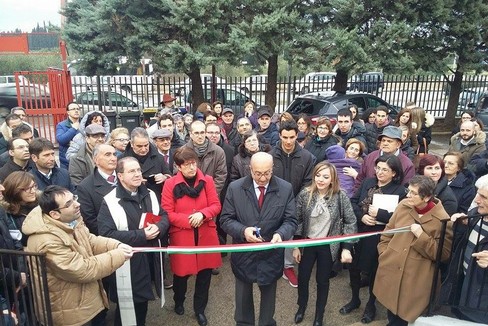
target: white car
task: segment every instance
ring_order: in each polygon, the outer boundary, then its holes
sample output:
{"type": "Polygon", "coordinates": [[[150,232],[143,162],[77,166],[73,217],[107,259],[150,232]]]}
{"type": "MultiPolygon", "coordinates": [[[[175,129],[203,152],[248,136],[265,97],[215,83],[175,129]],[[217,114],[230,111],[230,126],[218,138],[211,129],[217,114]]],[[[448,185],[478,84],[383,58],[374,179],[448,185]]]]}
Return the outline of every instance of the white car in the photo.
{"type": "Polygon", "coordinates": [[[294,88],[295,93],[305,94],[308,93],[320,91],[330,91],[333,87],[335,82],[336,72],[311,72],[297,82],[294,88]]]}
{"type": "Polygon", "coordinates": [[[480,97],[484,92],[488,91],[488,86],[484,87],[476,87],[464,89],[460,94],[459,99],[457,111],[457,115],[461,115],[463,111],[470,110],[472,110],[472,106],[476,105],[480,97]]]}

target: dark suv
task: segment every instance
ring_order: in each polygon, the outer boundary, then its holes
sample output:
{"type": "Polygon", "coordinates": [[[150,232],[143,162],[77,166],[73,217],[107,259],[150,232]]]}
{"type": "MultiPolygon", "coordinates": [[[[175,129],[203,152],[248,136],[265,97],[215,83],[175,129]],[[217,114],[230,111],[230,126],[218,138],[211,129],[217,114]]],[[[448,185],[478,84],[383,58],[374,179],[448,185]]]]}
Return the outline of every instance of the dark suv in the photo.
{"type": "Polygon", "coordinates": [[[364,93],[353,92],[344,94],[332,92],[317,92],[298,96],[288,107],[286,111],[295,116],[305,112],[314,121],[321,116],[325,116],[334,121],[340,109],[349,107],[351,104],[355,104],[358,108],[358,113],[361,117],[362,112],[369,108],[375,108],[379,106],[386,106],[389,110],[389,115],[393,120],[398,113],[400,108],[396,106],[391,105],[375,95],[364,93]]]}
{"type": "Polygon", "coordinates": [[[354,75],[351,80],[349,87],[350,90],[373,93],[378,91],[379,89],[384,87],[384,82],[383,73],[379,72],[368,72],[357,75],[354,75]]]}
{"type": "Polygon", "coordinates": [[[474,108],[475,114],[483,123],[485,132],[488,131],[488,91],[485,91],[479,96],[478,101],[475,108],[474,106],[475,104],[471,103],[467,106],[470,108],[474,108]]]}

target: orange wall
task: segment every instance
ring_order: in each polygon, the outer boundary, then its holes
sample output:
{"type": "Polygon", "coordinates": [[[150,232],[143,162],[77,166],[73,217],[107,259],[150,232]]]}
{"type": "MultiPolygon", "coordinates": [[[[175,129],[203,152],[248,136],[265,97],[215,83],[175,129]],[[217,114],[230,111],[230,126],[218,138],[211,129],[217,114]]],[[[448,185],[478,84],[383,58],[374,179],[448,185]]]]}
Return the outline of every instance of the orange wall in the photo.
{"type": "Polygon", "coordinates": [[[7,53],[29,53],[27,33],[23,33],[21,34],[0,34],[0,52],[7,53]]]}

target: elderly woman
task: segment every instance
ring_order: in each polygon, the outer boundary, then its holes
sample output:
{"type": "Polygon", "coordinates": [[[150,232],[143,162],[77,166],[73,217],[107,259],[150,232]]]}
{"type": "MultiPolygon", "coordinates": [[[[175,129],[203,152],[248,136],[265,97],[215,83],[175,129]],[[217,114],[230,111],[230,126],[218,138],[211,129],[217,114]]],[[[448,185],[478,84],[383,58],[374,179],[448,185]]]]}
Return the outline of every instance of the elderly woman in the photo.
{"type": "MultiPolygon", "coordinates": [[[[212,177],[204,174],[197,167],[198,157],[193,149],[183,146],[174,153],[174,162],[179,171],[176,175],[165,182],[162,194],[162,206],[168,215],[170,225],[169,236],[171,244],[175,246],[216,246],[220,244],[217,236],[215,219],[220,212],[221,206],[212,177]]],[[[171,268],[174,274],[173,286],[175,306],[174,310],[179,316],[184,314],[184,303],[188,278],[192,275],[196,275],[193,309],[199,325],[207,325],[205,310],[208,300],[208,294],[211,281],[212,269],[221,267],[221,257],[219,253],[211,254],[174,254],[170,255],[171,268]]]]}
{"type": "MultiPolygon", "coordinates": [[[[33,175],[27,172],[21,171],[15,171],[5,178],[3,185],[5,189],[3,193],[4,197],[3,200],[7,214],[7,217],[11,223],[11,229],[20,230],[26,217],[31,211],[34,208],[38,205],[37,200],[37,190],[38,188],[33,175]]],[[[24,247],[27,245],[27,236],[23,233],[22,235],[21,241],[24,247]]]]}
{"type": "Polygon", "coordinates": [[[445,175],[444,168],[445,168],[444,161],[440,158],[430,154],[422,156],[419,162],[418,174],[427,176],[433,180],[436,185],[434,196],[441,200],[444,208],[449,215],[456,213],[458,209],[458,202],[455,195],[449,186],[448,181],[445,175]]]}
{"type": "MultiPolygon", "coordinates": [[[[379,208],[377,204],[373,205],[375,194],[392,195],[397,195],[400,201],[405,195],[405,189],[403,185],[404,172],[400,161],[397,156],[391,155],[382,155],[375,161],[375,177],[364,180],[355,195],[350,199],[358,222],[358,228],[359,232],[373,232],[382,231],[392,215],[392,213],[385,209],[379,208]]],[[[376,308],[375,304],[376,298],[373,293],[374,279],[378,262],[378,256],[377,247],[379,240],[379,236],[372,236],[361,239],[355,247],[355,254],[353,258],[353,262],[349,268],[352,297],[351,301],[341,308],[339,312],[342,314],[347,314],[360,307],[359,291],[361,286],[361,271],[365,272],[369,274],[369,299],[367,303],[361,319],[361,323],[369,323],[374,320],[376,313],[376,308]]]]}
{"type": "Polygon", "coordinates": [[[309,141],[305,144],[304,148],[311,152],[316,158],[316,163],[318,163],[326,159],[327,159],[326,153],[326,149],[331,146],[336,145],[341,142],[339,137],[332,133],[332,126],[330,120],[327,118],[320,118],[317,122],[316,131],[316,135],[309,141]]]}
{"type": "Polygon", "coordinates": [[[252,125],[253,130],[254,129],[258,127],[257,116],[256,106],[254,102],[250,101],[249,101],[244,104],[244,105],[242,113],[238,116],[238,119],[244,117],[248,118],[252,125]]]}
{"type": "MultiPolygon", "coordinates": [[[[410,181],[408,188],[407,198],[400,203],[386,226],[385,231],[403,227],[410,227],[410,232],[391,234],[383,234],[378,245],[379,259],[379,264],[374,287],[374,293],[377,297],[379,302],[388,309],[388,315],[389,325],[407,325],[414,322],[424,311],[428,307],[435,268],[436,255],[441,235],[442,222],[448,221],[450,217],[443,207],[442,203],[434,197],[435,185],[431,178],[424,176],[414,176],[410,181]]],[[[449,260],[452,237],[452,230],[449,222],[440,260],[445,261],[449,260]]]]}
{"type": "Polygon", "coordinates": [[[128,143],[130,142],[130,138],[128,129],[123,127],[119,128],[117,128],[112,130],[110,134],[109,140],[109,144],[113,146],[116,150],[116,154],[118,158],[119,157],[123,154],[124,154],[128,143]]]}
{"type": "MultiPolygon", "coordinates": [[[[334,166],[326,161],[317,164],[313,171],[313,177],[311,185],[303,189],[297,196],[297,210],[298,228],[295,236],[307,239],[321,238],[356,233],[357,228],[353,210],[349,199],[345,192],[341,190],[336,170],[334,166]]],[[[351,243],[336,244],[307,247],[301,250],[297,247],[293,251],[293,256],[299,265],[298,282],[298,310],[295,316],[295,324],[303,321],[309,297],[309,284],[313,267],[317,266],[316,278],[317,289],[314,326],[322,326],[325,308],[327,302],[329,290],[329,280],[334,262],[338,259],[343,263],[353,262],[351,253],[352,247],[351,243]]]]}
{"type": "Polygon", "coordinates": [[[265,144],[260,141],[257,135],[256,131],[248,131],[243,135],[241,144],[238,148],[238,153],[234,156],[232,164],[231,171],[230,181],[234,181],[243,177],[250,175],[250,163],[251,157],[254,153],[262,151],[265,152],[270,152],[272,148],[269,144],[265,144]]]}
{"type": "Polygon", "coordinates": [[[448,185],[451,189],[457,199],[458,205],[457,212],[463,213],[467,213],[470,205],[475,197],[476,193],[475,183],[476,179],[475,175],[469,170],[464,168],[464,161],[461,153],[457,152],[449,152],[444,155],[443,163],[444,161],[444,170],[448,185]]]}

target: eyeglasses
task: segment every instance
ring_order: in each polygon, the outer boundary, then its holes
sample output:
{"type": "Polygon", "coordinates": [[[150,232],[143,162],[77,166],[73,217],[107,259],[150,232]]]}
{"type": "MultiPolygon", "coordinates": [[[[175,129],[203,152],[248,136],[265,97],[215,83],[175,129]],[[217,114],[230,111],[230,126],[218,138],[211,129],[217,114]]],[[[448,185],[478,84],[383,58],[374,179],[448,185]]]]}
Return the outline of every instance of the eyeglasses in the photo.
{"type": "Polygon", "coordinates": [[[16,147],[13,148],[16,149],[22,150],[26,149],[29,150],[29,145],[20,145],[16,147]]]}
{"type": "Polygon", "coordinates": [[[116,141],[128,143],[130,140],[131,139],[123,138],[116,138],[118,139],[113,139],[116,141]]]}
{"type": "Polygon", "coordinates": [[[76,108],[70,108],[66,111],[78,111],[82,108],[78,107],[74,107],[76,108]]]}
{"type": "Polygon", "coordinates": [[[89,137],[99,139],[105,139],[105,134],[92,134],[94,135],[89,135],[89,137]]]}
{"type": "Polygon", "coordinates": [[[251,171],[256,177],[260,179],[260,178],[264,177],[263,176],[267,178],[271,176],[272,174],[272,170],[271,170],[264,172],[258,172],[251,170],[251,171]]]}
{"type": "Polygon", "coordinates": [[[215,132],[207,132],[207,134],[212,135],[218,135],[221,133],[217,131],[215,132]]]}
{"type": "Polygon", "coordinates": [[[72,206],[74,202],[77,202],[78,201],[78,197],[77,195],[73,195],[73,196],[72,200],[67,201],[64,206],[60,207],[59,207],[55,210],[59,211],[59,210],[68,208],[72,206]]]}
{"type": "Polygon", "coordinates": [[[409,196],[414,197],[419,195],[418,193],[413,191],[409,189],[406,189],[406,194],[409,196]]]}
{"type": "Polygon", "coordinates": [[[205,131],[195,132],[197,131],[191,133],[194,135],[201,135],[199,136],[205,135],[206,132],[205,131]]]}
{"type": "Polygon", "coordinates": [[[304,122],[297,122],[298,125],[305,125],[308,123],[304,122]]]}
{"type": "Polygon", "coordinates": [[[251,139],[248,139],[244,142],[247,143],[254,143],[258,142],[258,139],[254,138],[249,138],[251,139]]]}
{"type": "Polygon", "coordinates": [[[38,188],[37,184],[33,184],[33,185],[27,188],[21,189],[22,191],[27,192],[32,192],[37,190],[38,188]]]}
{"type": "Polygon", "coordinates": [[[195,161],[189,161],[191,162],[186,162],[181,164],[181,166],[182,166],[186,168],[193,166],[197,167],[195,166],[197,166],[197,162],[195,161]]]}
{"type": "Polygon", "coordinates": [[[329,130],[329,128],[325,126],[319,126],[318,125],[317,130],[329,130]]]}
{"type": "Polygon", "coordinates": [[[387,168],[382,168],[376,167],[374,168],[376,172],[380,172],[387,173],[392,171],[391,169],[387,168]]]}

